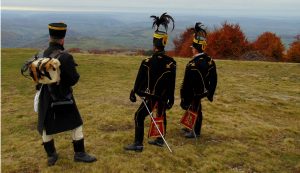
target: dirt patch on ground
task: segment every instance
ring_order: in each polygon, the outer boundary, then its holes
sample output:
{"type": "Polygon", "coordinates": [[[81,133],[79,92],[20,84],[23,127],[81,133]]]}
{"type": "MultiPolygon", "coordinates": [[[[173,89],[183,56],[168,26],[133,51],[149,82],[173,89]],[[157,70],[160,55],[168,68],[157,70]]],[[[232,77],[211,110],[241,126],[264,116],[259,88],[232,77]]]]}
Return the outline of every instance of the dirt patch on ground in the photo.
{"type": "Polygon", "coordinates": [[[123,131],[130,130],[134,129],[134,125],[132,124],[123,124],[115,123],[111,123],[109,124],[103,124],[99,125],[97,129],[105,132],[110,132],[123,131]]]}

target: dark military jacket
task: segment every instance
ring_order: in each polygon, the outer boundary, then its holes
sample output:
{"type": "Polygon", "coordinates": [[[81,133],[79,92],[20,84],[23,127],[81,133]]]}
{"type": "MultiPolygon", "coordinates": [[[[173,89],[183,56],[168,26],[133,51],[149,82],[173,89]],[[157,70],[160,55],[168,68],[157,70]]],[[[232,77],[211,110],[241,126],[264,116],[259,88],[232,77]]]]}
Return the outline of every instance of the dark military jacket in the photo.
{"type": "MultiPolygon", "coordinates": [[[[78,81],[80,76],[77,72],[75,67],[77,66],[73,58],[73,56],[65,52],[63,52],[57,57],[61,64],[60,68],[61,72],[61,79],[59,84],[46,84],[42,85],[39,99],[38,118],[38,130],[41,135],[44,128],[47,135],[53,134],[73,129],[81,125],[82,125],[82,120],[74,99],[71,86],[75,85],[78,81]],[[61,105],[52,107],[51,104],[55,102],[59,102],[61,100],[65,100],[73,102],[73,104],[61,105]],[[55,95],[57,97],[52,97],[55,95]]],[[[50,43],[48,48],[44,52],[44,57],[48,57],[55,51],[63,51],[64,47],[62,45],[55,43],[50,43]]]]}
{"type": "Polygon", "coordinates": [[[217,75],[215,62],[207,54],[203,53],[199,53],[187,64],[183,81],[180,92],[182,101],[185,105],[189,105],[195,97],[200,98],[200,99],[206,96],[209,98],[212,98],[214,94],[216,88],[217,82],[217,75]]]}
{"type": "Polygon", "coordinates": [[[164,54],[164,50],[163,52],[157,52],[152,55],[152,57],[144,59],[141,64],[137,75],[134,87],[134,92],[141,96],[148,96],[160,99],[161,101],[174,100],[175,81],[176,75],[176,61],[172,58],[164,54]]]}

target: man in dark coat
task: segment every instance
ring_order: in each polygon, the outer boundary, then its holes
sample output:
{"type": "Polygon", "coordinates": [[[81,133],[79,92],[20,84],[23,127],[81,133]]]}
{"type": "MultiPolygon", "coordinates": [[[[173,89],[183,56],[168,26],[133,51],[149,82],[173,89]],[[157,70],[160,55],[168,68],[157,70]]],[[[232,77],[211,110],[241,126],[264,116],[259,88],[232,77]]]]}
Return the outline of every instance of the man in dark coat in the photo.
{"type": "Polygon", "coordinates": [[[194,29],[195,33],[192,46],[193,58],[186,66],[185,73],[183,81],[180,92],[181,96],[181,107],[186,110],[190,108],[193,111],[197,113],[197,117],[194,129],[195,134],[189,131],[188,130],[184,137],[189,138],[200,137],[201,132],[202,120],[203,117],[201,109],[201,99],[205,97],[212,103],[217,83],[217,76],[216,67],[215,63],[212,58],[207,55],[204,51],[206,47],[206,31],[202,28],[203,24],[197,22],[194,29]]]}
{"type": "MultiPolygon", "coordinates": [[[[169,109],[173,106],[174,102],[175,76],[176,78],[176,61],[172,58],[166,55],[164,50],[167,40],[167,33],[158,30],[159,25],[158,23],[157,28],[154,34],[153,38],[154,52],[152,57],[144,59],[140,66],[136,79],[134,87],[130,94],[130,99],[133,103],[137,100],[135,94],[141,97],[144,97],[147,105],[150,111],[157,105],[158,115],[163,116],[164,122],[164,129],[166,129],[166,109],[169,109]]],[[[145,117],[150,114],[147,109],[142,102],[135,114],[135,134],[134,143],[124,147],[125,150],[140,151],[140,153],[143,149],[144,127],[144,123],[145,117]]],[[[166,19],[170,19],[171,16],[164,14],[159,18],[155,16],[154,24],[155,22],[162,23],[166,22],[166,19]]],[[[149,142],[149,144],[163,146],[164,142],[162,138],[160,136],[154,140],[149,142]]],[[[171,18],[172,22],[174,20],[171,18]]],[[[174,29],[174,23],[173,26],[174,29]]]]}
{"type": "Polygon", "coordinates": [[[58,158],[54,144],[54,140],[52,135],[62,132],[72,130],[73,145],[75,154],[74,155],[74,161],[83,162],[92,162],[97,161],[95,157],[91,156],[85,152],[83,135],[82,130],[82,120],[72,93],[72,88],[78,81],[80,77],[76,69],[77,64],[75,62],[72,55],[64,51],[64,38],[66,33],[67,25],[63,23],[52,23],[48,25],[50,37],[49,47],[44,52],[43,56],[48,57],[57,58],[60,62],[60,81],[52,84],[43,84],[40,89],[40,92],[38,108],[38,131],[42,136],[44,148],[48,156],[48,165],[51,166],[55,164],[58,158]]]}

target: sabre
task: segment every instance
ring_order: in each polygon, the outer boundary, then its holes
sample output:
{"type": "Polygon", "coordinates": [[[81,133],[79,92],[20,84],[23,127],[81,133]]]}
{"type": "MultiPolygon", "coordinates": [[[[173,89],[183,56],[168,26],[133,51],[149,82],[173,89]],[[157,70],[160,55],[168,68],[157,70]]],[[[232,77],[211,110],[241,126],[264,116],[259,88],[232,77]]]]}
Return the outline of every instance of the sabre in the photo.
{"type": "MultiPolygon", "coordinates": [[[[195,140],[197,146],[197,138],[194,128],[195,124],[192,129],[192,130],[195,140]]],[[[192,106],[191,104],[189,107],[189,110],[192,106]]],[[[198,113],[198,110],[197,111],[198,113]]],[[[196,121],[196,120],[195,119],[195,121],[196,121]]]]}
{"type": "Polygon", "coordinates": [[[160,135],[165,143],[170,152],[172,153],[172,151],[169,146],[167,142],[163,136],[159,128],[154,119],[152,115],[152,111],[151,113],[145,101],[142,97],[140,97],[142,100],[151,118],[151,119],[153,122],[160,135]]]}
{"type": "Polygon", "coordinates": [[[196,144],[197,146],[197,137],[194,129],[194,127],[192,131],[195,139],[196,144]]]}

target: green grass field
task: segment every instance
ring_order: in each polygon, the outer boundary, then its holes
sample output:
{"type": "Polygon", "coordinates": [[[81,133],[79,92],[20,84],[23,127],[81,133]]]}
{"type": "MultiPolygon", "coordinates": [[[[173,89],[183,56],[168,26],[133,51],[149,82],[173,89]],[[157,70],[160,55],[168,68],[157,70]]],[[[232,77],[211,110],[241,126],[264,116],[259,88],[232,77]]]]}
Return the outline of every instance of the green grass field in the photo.
{"type": "MultiPolygon", "coordinates": [[[[168,120],[167,134],[166,138],[174,152],[170,154],[166,147],[162,148],[149,145],[145,134],[144,149],[143,153],[125,152],[123,146],[133,142],[134,130],[134,113],[140,104],[140,100],[136,103],[132,103],[128,100],[141,60],[146,57],[131,57],[123,55],[103,55],[75,54],[75,60],[79,64],[78,70],[81,75],[80,81],[74,88],[74,94],[84,121],[84,132],[87,152],[97,156],[98,161],[91,164],[77,163],[73,162],[73,151],[70,133],[66,132],[55,136],[56,147],[60,158],[54,167],[46,167],[46,154],[43,149],[41,138],[36,130],[37,114],[33,112],[34,83],[20,75],[21,64],[37,51],[30,49],[2,49],[1,68],[2,87],[1,108],[1,158],[2,172],[20,173],[27,172],[62,172],[66,173],[83,172],[181,172],[256,172],[300,173],[300,64],[260,62],[230,61],[216,60],[219,79],[214,102],[203,101],[203,112],[204,116],[201,139],[196,143],[194,139],[185,139],[181,130],[182,126],[178,123],[183,113],[180,107],[179,87],[182,81],[185,65],[189,59],[177,58],[177,73],[175,103],[173,108],[167,112],[168,120]]],[[[150,121],[147,117],[145,131],[147,133],[150,121]]]]}

